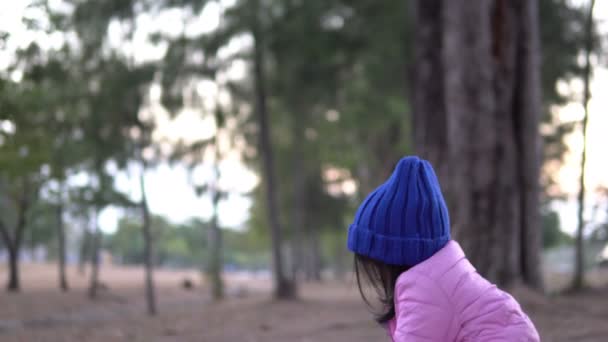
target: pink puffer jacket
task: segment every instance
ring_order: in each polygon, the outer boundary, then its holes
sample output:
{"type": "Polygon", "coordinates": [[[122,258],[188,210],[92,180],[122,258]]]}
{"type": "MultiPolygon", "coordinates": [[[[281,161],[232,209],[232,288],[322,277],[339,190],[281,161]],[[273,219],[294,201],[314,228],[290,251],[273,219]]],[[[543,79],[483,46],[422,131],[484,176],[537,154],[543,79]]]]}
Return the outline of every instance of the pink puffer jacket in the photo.
{"type": "Polygon", "coordinates": [[[398,278],[395,293],[396,316],[389,324],[389,332],[394,342],[435,341],[508,341],[512,342],[527,341],[541,341],[533,324],[517,302],[508,294],[502,291],[479,275],[467,259],[461,247],[454,241],[450,241],[446,246],[430,258],[407,271],[398,278]]]}

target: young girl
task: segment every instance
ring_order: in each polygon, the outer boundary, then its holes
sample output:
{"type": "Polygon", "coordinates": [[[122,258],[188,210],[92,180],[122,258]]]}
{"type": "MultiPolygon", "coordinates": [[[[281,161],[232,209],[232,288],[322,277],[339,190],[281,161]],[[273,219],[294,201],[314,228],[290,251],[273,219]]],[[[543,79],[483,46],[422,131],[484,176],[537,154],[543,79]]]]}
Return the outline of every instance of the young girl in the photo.
{"type": "Polygon", "coordinates": [[[450,239],[450,226],[448,213],[437,178],[429,162],[415,157],[406,157],[399,162],[389,180],[372,192],[360,206],[348,233],[348,248],[355,253],[355,269],[358,283],[363,299],[368,302],[361,287],[361,273],[377,291],[385,310],[377,317],[377,321],[388,326],[389,333],[393,341],[541,341],[533,324],[513,298],[479,275],[467,259],[458,243],[450,239]]]}

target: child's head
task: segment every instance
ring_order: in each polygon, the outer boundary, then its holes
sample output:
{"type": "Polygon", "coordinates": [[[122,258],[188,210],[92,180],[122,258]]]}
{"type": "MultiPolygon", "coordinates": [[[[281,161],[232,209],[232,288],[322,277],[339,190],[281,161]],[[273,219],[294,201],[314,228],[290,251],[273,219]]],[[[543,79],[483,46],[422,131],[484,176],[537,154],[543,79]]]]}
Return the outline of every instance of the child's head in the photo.
{"type": "Polygon", "coordinates": [[[394,309],[393,298],[395,282],[400,274],[430,257],[446,245],[450,238],[450,227],[448,213],[435,172],[429,162],[415,157],[406,157],[400,160],[390,178],[370,194],[360,206],[348,233],[348,248],[355,253],[355,269],[360,290],[361,286],[360,275],[363,274],[365,278],[377,291],[381,302],[385,307],[385,311],[378,316],[378,322],[386,322],[394,317],[394,309]]]}

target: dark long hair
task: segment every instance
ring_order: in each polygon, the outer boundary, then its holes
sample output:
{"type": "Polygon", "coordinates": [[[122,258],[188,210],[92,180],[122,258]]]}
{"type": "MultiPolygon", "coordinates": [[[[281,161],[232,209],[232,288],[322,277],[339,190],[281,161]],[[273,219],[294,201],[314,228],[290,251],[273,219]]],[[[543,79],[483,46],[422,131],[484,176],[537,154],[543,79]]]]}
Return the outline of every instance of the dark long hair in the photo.
{"type": "Polygon", "coordinates": [[[395,305],[394,300],[396,280],[403,272],[407,271],[410,267],[401,265],[390,265],[368,257],[359,254],[355,254],[354,261],[354,268],[359,291],[364,301],[374,313],[376,321],[381,324],[387,323],[395,317],[395,305]],[[375,290],[379,303],[382,307],[380,311],[374,310],[374,306],[365,294],[363,288],[363,282],[369,285],[375,290]]]}

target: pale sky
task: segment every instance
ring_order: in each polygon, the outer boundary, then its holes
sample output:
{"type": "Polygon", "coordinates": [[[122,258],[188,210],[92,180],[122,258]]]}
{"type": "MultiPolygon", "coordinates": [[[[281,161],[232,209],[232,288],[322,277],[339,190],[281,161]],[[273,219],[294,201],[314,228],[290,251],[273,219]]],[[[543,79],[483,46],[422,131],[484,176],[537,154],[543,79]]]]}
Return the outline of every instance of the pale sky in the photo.
{"type": "MultiPolygon", "coordinates": [[[[184,221],[191,217],[209,217],[211,210],[210,200],[198,198],[194,195],[185,167],[162,165],[146,174],[146,182],[151,210],[176,222],[184,221]]],[[[593,192],[598,186],[608,186],[608,159],[604,150],[608,144],[608,114],[608,97],[602,95],[608,90],[608,70],[604,67],[597,67],[592,82],[592,97],[589,105],[590,111],[588,131],[587,180],[586,184],[590,194],[588,198],[591,206],[595,200],[593,192]]],[[[132,43],[124,44],[119,39],[121,26],[113,23],[110,28],[111,45],[119,45],[127,53],[134,52],[136,60],[154,59],[163,55],[164,47],[152,47],[146,43],[146,31],[161,26],[165,32],[177,34],[183,31],[191,34],[213,30],[219,23],[221,8],[213,1],[204,11],[199,22],[185,24],[180,11],[170,11],[155,19],[145,14],[137,19],[137,24],[144,29],[136,34],[132,43]]],[[[562,228],[571,233],[576,225],[576,206],[574,200],[578,187],[580,156],[582,145],[582,135],[578,127],[566,140],[569,150],[565,164],[559,171],[558,178],[561,189],[570,195],[570,200],[556,205],[562,219],[562,228]]],[[[47,47],[61,45],[61,36],[35,35],[24,30],[21,18],[29,1],[0,1],[0,30],[14,33],[7,50],[22,46],[35,39],[47,47]]],[[[194,111],[185,111],[176,120],[171,120],[161,114],[157,114],[161,128],[158,135],[195,139],[204,134],[214,134],[214,125],[194,111]]],[[[224,186],[242,192],[251,190],[258,182],[257,176],[243,165],[237,153],[231,153],[221,166],[223,177],[221,181],[224,186]]],[[[247,220],[250,200],[244,196],[234,195],[220,206],[220,221],[227,226],[238,228],[247,220]]],[[[131,177],[124,171],[116,177],[116,186],[136,199],[140,196],[136,174],[137,170],[131,170],[131,177]]],[[[584,109],[580,103],[572,103],[559,109],[559,119],[565,121],[580,121],[584,109]]],[[[110,208],[101,213],[100,224],[105,231],[113,231],[121,212],[117,209],[110,208]]],[[[601,22],[601,30],[608,33],[608,1],[596,1],[595,18],[601,22]]],[[[241,41],[225,49],[224,53],[229,54],[239,49],[242,44],[250,44],[246,36],[241,41]]],[[[10,63],[10,53],[0,50],[0,69],[10,63]]],[[[581,90],[580,80],[567,85],[561,85],[565,90],[577,92],[581,90]]],[[[205,178],[209,173],[208,165],[199,168],[195,173],[195,178],[205,178]]],[[[230,72],[235,75],[245,73],[245,65],[236,63],[230,72]]],[[[216,92],[213,85],[201,84],[203,93],[216,92]]]]}

